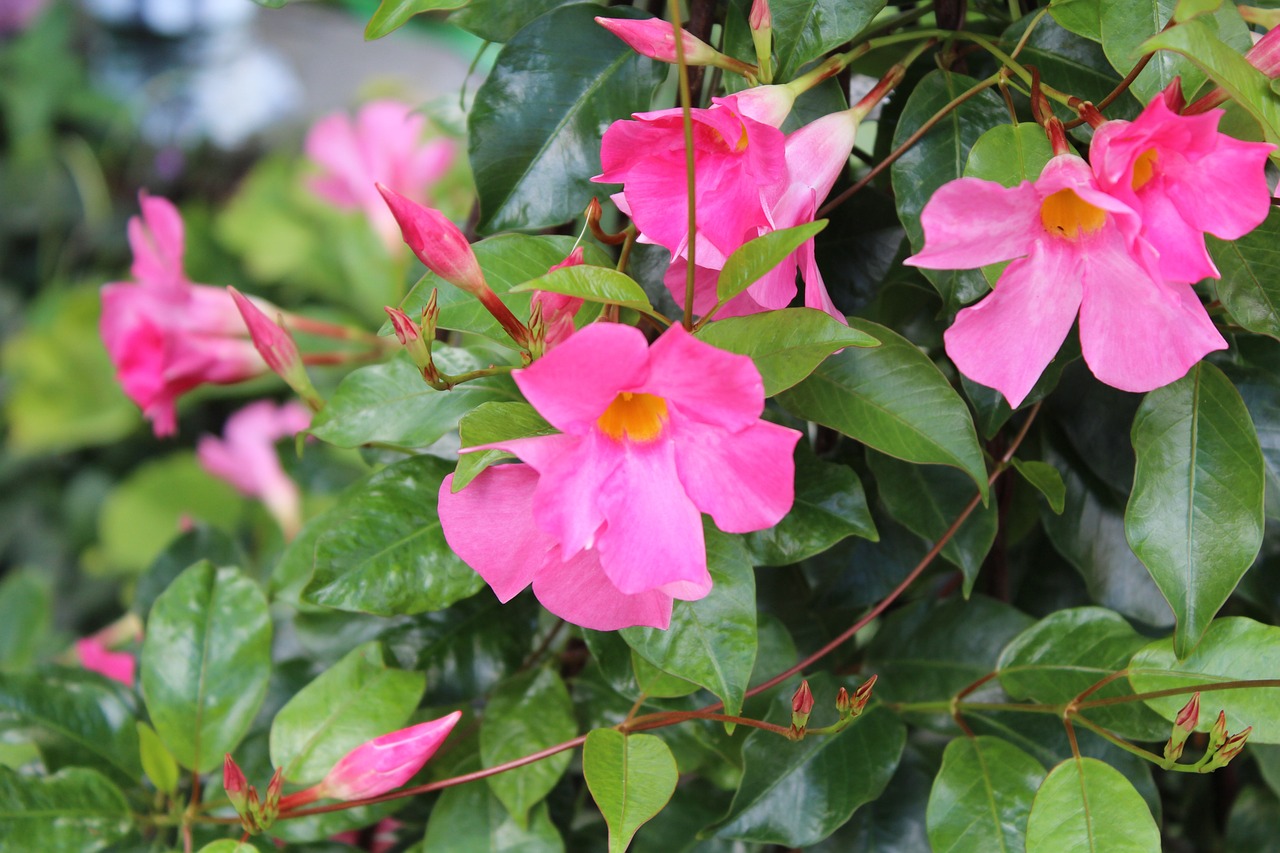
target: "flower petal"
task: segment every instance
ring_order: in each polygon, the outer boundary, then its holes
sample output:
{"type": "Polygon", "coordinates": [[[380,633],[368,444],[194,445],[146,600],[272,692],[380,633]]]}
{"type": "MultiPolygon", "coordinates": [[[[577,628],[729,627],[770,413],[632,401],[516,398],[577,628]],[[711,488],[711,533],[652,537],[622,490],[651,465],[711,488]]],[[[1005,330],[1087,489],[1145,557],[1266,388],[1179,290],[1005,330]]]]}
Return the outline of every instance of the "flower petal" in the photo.
{"type": "Polygon", "coordinates": [[[650,375],[640,390],[663,397],[687,418],[736,430],[749,426],[758,419],[764,405],[763,385],[759,372],[750,358],[718,349],[695,338],[677,324],[666,331],[649,349],[650,375]]]}
{"type": "Polygon", "coordinates": [[[794,449],[802,434],[797,431],[764,421],[759,421],[752,426],[734,433],[696,423],[679,423],[676,438],[676,461],[681,483],[696,507],[711,516],[720,529],[730,533],[743,533],[765,529],[778,523],[791,509],[794,498],[794,449]]]}
{"type": "Polygon", "coordinates": [[[1217,150],[1178,174],[1178,182],[1167,189],[1174,204],[1193,227],[1227,240],[1237,239],[1255,228],[1267,217],[1271,199],[1264,170],[1268,155],[1274,146],[1268,144],[1240,142],[1219,133],[1220,140],[1217,150]]]}
{"type": "Polygon", "coordinates": [[[513,372],[517,385],[534,408],[553,425],[564,432],[580,435],[594,428],[595,421],[608,407],[620,392],[638,390],[648,377],[649,361],[647,342],[642,332],[633,327],[612,323],[595,323],[582,329],[529,367],[513,372]]]}
{"type": "Polygon", "coordinates": [[[921,222],[926,242],[922,250],[904,261],[908,265],[934,269],[967,269],[1026,255],[1035,239],[1044,232],[1039,217],[1040,197],[1033,185],[1026,181],[1014,188],[1006,188],[997,183],[973,178],[960,178],[939,188],[922,211],[921,222]]]}
{"type": "Polygon", "coordinates": [[[534,594],[546,609],[569,622],[594,630],[617,630],[628,627],[642,626],[665,629],[669,626],[672,607],[672,596],[657,589],[629,595],[620,592],[606,576],[600,564],[600,554],[594,550],[586,550],[566,561],[551,559],[533,581],[534,594]]]}

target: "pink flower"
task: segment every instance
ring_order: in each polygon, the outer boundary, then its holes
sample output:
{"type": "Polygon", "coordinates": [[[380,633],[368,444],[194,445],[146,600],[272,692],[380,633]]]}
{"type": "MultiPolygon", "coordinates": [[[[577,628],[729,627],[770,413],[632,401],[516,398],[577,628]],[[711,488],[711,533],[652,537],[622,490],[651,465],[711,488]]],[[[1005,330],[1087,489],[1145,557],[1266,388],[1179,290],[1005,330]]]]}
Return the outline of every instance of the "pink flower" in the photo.
{"type": "Polygon", "coordinates": [[[759,419],[765,401],[759,373],[748,358],[716,350],[674,325],[650,347],[639,329],[599,322],[577,332],[548,355],[513,375],[526,398],[561,434],[513,440],[489,445],[511,451],[524,462],[489,468],[457,494],[451,492],[452,476],[446,478],[439,495],[439,511],[446,539],[457,554],[480,573],[503,602],[530,585],[545,608],[571,622],[601,631],[640,625],[664,628],[669,624],[673,599],[695,600],[707,595],[712,581],[707,569],[701,513],[708,513],[722,530],[739,534],[776,525],[793,502],[793,450],[800,433],[759,419]]]}
{"type": "Polygon", "coordinates": [[[84,668],[93,671],[131,687],[134,682],[136,663],[134,656],[127,652],[114,652],[109,650],[106,643],[96,637],[86,637],[76,641],[76,651],[84,668]]]}
{"type": "Polygon", "coordinates": [[[46,5],[49,0],[0,0],[0,35],[23,31],[46,5]]]}
{"type": "Polygon", "coordinates": [[[1223,111],[1217,110],[1194,116],[1181,116],[1170,110],[1164,96],[1156,96],[1135,121],[1107,121],[1096,129],[1090,149],[1091,164],[1100,189],[1128,204],[1142,219],[1142,234],[1159,254],[1160,273],[1167,279],[1192,282],[1220,275],[1207,251],[1204,238],[1206,232],[1226,240],[1237,239],[1255,228],[1267,217],[1271,195],[1263,172],[1271,144],[1242,142],[1216,131],[1223,111]]]}
{"type": "Polygon", "coordinates": [[[423,135],[427,122],[426,117],[398,101],[382,100],[366,104],[357,113],[354,122],[344,113],[333,113],[317,121],[308,134],[305,144],[305,154],[322,168],[323,172],[309,183],[315,193],[341,209],[362,211],[390,249],[399,246],[399,230],[375,188],[375,183],[381,183],[414,200],[425,203],[429,201],[429,189],[450,167],[457,153],[457,144],[452,140],[442,138],[424,142],[423,135]]]}
{"type": "Polygon", "coordinates": [[[382,735],[353,749],[337,762],[320,783],[307,789],[284,797],[279,804],[282,813],[322,798],[328,798],[346,801],[375,797],[404,785],[435,753],[462,716],[461,711],[456,711],[441,718],[382,735]]]}
{"type": "Polygon", "coordinates": [[[197,455],[203,469],[228,482],[244,495],[262,500],[285,533],[286,539],[292,539],[301,526],[301,505],[297,486],[284,472],[275,448],[277,440],[295,435],[309,426],[312,415],[307,408],[295,402],[279,405],[266,399],[248,405],[231,415],[226,422],[223,438],[205,435],[198,442],[197,455]]]}
{"type": "MultiPolygon", "coordinates": [[[[543,324],[545,328],[544,337],[545,349],[548,351],[564,341],[575,331],[575,316],[584,303],[583,299],[551,292],[535,291],[532,297],[531,305],[541,305],[543,324]]],[[[584,250],[578,246],[563,261],[551,267],[549,272],[568,267],[584,265],[584,250]]]]}
{"type": "Polygon", "coordinates": [[[962,178],[942,186],[922,211],[925,247],[905,263],[936,269],[972,268],[1012,259],[990,295],[977,304],[961,310],[944,337],[947,353],[965,376],[1002,392],[1013,407],[1021,403],[1058,350],[1078,315],[1084,361],[1101,381],[1126,391],[1147,391],[1176,380],[1208,352],[1226,347],[1187,280],[1166,281],[1160,271],[1158,253],[1139,233],[1143,222],[1122,200],[1100,190],[1088,165],[1075,155],[1063,154],[1051,159],[1035,183],[1025,182],[1013,188],[974,178],[962,178]]]}
{"type": "Polygon", "coordinates": [[[246,335],[246,329],[232,298],[224,289],[190,283],[183,270],[183,224],[175,207],[167,199],[140,194],[142,218],[134,217],[129,222],[129,238],[134,254],[132,270],[136,283],[114,282],[103,286],[100,332],[124,390],[151,420],[157,437],[176,432],[176,398],[203,383],[226,384],[239,382],[264,372],[267,366],[246,335]]]}

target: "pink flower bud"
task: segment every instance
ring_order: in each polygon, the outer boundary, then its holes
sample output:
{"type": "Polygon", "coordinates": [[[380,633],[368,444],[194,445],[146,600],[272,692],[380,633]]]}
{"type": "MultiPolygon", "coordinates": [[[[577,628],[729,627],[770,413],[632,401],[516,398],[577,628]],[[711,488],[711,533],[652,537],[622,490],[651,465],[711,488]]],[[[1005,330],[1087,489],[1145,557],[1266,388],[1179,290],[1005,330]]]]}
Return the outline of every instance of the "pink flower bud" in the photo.
{"type": "Polygon", "coordinates": [[[1234,735],[1230,736],[1219,750],[1216,756],[1216,760],[1223,766],[1230,762],[1243,748],[1252,730],[1251,725],[1244,730],[1234,735]]]}
{"type": "Polygon", "coordinates": [[[1213,725],[1210,732],[1207,752],[1216,752],[1225,742],[1227,738],[1227,733],[1225,711],[1220,711],[1219,716],[1213,725]]]}
{"type": "Polygon", "coordinates": [[[280,803],[284,780],[283,775],[283,768],[277,768],[273,774],[267,788],[265,799],[259,814],[259,823],[265,829],[273,823],[279,812],[280,803]]]}
{"type": "Polygon", "coordinates": [[[861,714],[865,708],[871,696],[873,688],[877,680],[878,675],[872,675],[869,679],[856,689],[853,695],[851,703],[851,714],[855,717],[861,714]]]}
{"type": "Polygon", "coordinates": [[[98,673],[128,686],[132,686],[134,682],[136,663],[134,656],[127,652],[113,652],[108,649],[106,643],[94,637],[87,637],[76,641],[76,651],[84,668],[98,673]]]}
{"type": "Polygon", "coordinates": [[[396,336],[402,345],[408,346],[411,342],[419,340],[421,336],[418,327],[408,315],[400,309],[388,306],[383,308],[391,319],[396,336]]]}
{"type": "Polygon", "coordinates": [[[1280,25],[1264,35],[1245,55],[1246,59],[1268,77],[1273,78],[1280,76],[1280,25]]]}
{"type": "Polygon", "coordinates": [[[398,223],[404,241],[424,265],[434,273],[463,290],[477,297],[489,291],[477,259],[464,235],[450,220],[437,210],[416,203],[379,183],[377,187],[398,223]]]}
{"type": "Polygon", "coordinates": [[[461,717],[459,710],[444,717],[383,735],[357,747],[340,759],[316,788],[318,796],[344,800],[362,799],[377,796],[400,787],[412,777],[438,749],[461,717]]]}
{"type": "Polygon", "coordinates": [[[256,832],[256,825],[255,816],[250,806],[249,795],[252,790],[243,773],[229,753],[224,756],[224,790],[240,818],[246,830],[250,832],[256,832]]]}
{"type": "Polygon", "coordinates": [[[766,30],[770,30],[772,26],[771,12],[767,0],[754,0],[749,16],[749,24],[752,31],[766,30]]]}
{"type": "Polygon", "coordinates": [[[254,346],[270,368],[279,375],[286,378],[300,363],[299,352],[290,334],[276,322],[272,321],[259,307],[233,287],[228,288],[247,327],[254,346]]]}
{"type": "Polygon", "coordinates": [[[793,696],[792,701],[792,717],[791,730],[793,734],[798,736],[804,731],[814,704],[814,698],[807,680],[803,680],[793,696]]]}
{"type": "MultiPolygon", "coordinates": [[[[638,20],[618,18],[596,17],[596,22],[622,40],[639,54],[667,63],[674,63],[678,61],[675,47],[674,28],[670,22],[657,18],[638,20]]],[[[682,29],[682,40],[685,63],[689,65],[714,65],[720,56],[719,52],[701,40],[682,29]]]]}
{"type": "Polygon", "coordinates": [[[1174,723],[1175,727],[1188,735],[1193,732],[1198,722],[1200,706],[1200,693],[1196,692],[1185,706],[1179,712],[1174,723]]]}

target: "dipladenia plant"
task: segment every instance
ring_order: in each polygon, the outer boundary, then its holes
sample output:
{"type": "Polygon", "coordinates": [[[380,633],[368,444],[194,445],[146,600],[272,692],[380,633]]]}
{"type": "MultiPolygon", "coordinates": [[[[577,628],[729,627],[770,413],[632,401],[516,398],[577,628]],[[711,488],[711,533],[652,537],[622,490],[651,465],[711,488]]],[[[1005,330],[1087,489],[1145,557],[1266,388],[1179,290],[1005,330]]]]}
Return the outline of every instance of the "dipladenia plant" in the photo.
{"type": "MultiPolygon", "coordinates": [[[[214,221],[220,246],[245,266],[233,281],[212,282],[185,249],[204,221],[150,190],[129,201],[130,270],[100,274],[100,340],[121,389],[147,421],[75,495],[103,498],[102,543],[85,558],[101,578],[121,571],[111,543],[150,543],[119,594],[126,609],[0,665],[0,720],[13,719],[0,754],[0,848],[40,850],[416,850],[1064,850],[1259,849],[1280,820],[1280,610],[1273,580],[1280,407],[1278,28],[1270,10],[1205,3],[914,3],[814,0],[559,5],[470,0],[446,20],[500,47],[486,80],[469,96],[465,142],[447,137],[428,110],[385,98],[317,121],[291,159],[257,167],[214,221]],[[326,229],[291,266],[240,222],[291,215],[326,229]],[[340,274],[312,257],[358,259],[337,287],[308,277],[340,274]],[[463,147],[475,190],[456,203],[463,147]]],[[[383,34],[418,8],[385,0],[368,31],[383,34]]],[[[37,594],[5,581],[0,613],[21,614],[37,594]]]]}

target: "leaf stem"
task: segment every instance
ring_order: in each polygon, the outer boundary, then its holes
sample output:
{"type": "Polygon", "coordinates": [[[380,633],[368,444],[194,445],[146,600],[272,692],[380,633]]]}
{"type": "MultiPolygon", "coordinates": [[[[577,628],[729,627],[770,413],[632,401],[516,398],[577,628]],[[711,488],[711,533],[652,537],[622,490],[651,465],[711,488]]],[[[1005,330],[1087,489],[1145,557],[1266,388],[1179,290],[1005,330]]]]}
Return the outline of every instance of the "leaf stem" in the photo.
{"type": "Polygon", "coordinates": [[[682,113],[686,160],[687,200],[686,283],[682,323],[687,332],[693,329],[693,310],[696,276],[696,240],[695,157],[691,109],[691,98],[688,67],[685,56],[678,0],[669,0],[668,11],[673,28],[679,83],[679,94],[682,113]]]}

